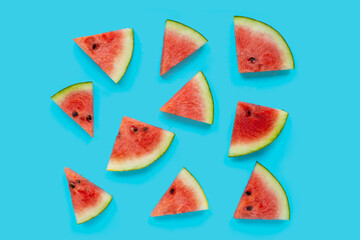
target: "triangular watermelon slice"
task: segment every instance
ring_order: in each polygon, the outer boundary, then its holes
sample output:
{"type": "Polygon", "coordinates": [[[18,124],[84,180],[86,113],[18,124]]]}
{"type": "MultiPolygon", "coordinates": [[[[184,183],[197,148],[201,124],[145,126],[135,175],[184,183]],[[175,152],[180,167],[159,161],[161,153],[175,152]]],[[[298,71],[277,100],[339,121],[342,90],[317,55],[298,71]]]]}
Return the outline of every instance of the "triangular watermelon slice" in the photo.
{"type": "Polygon", "coordinates": [[[208,202],[202,188],[198,182],[192,174],[186,169],[182,167],[182,169],[171,185],[167,191],[163,196],[157,205],[152,211],[151,216],[154,217],[166,215],[170,215],[189,212],[205,210],[209,209],[208,202]]]}
{"type": "Polygon", "coordinates": [[[118,83],[126,71],[132,57],[134,45],[133,30],[131,29],[122,29],[120,30],[114,31],[83,37],[75,38],[74,40],[85,53],[100,66],[101,69],[116,83],[118,83]]]}
{"type": "Polygon", "coordinates": [[[288,45],[280,33],[270,26],[262,22],[246,17],[234,16],[235,36],[239,73],[286,70],[295,68],[294,63],[293,56],[288,45]]]}
{"type": "Polygon", "coordinates": [[[107,168],[110,171],[126,171],[140,169],[146,167],[161,157],[167,150],[171,144],[175,134],[171,132],[125,116],[122,120],[120,127],[107,168]]]}
{"type": "Polygon", "coordinates": [[[75,84],[63,89],[50,98],[69,116],[74,120],[93,138],[93,86],[92,82],[85,82],[81,83],[75,84]]]}
{"type": "Polygon", "coordinates": [[[165,26],[165,32],[164,34],[163,45],[161,63],[160,75],[163,75],[167,72],[173,67],[182,61],[204,45],[208,41],[205,37],[195,30],[181,23],[171,20],[167,20],[165,26]]]}
{"type": "Polygon", "coordinates": [[[98,215],[105,210],[111,201],[112,200],[112,196],[88,180],[72,170],[66,166],[65,171],[66,177],[68,181],[73,207],[75,214],[77,223],[80,224],[90,220],[98,215]]]}
{"type": "Polygon", "coordinates": [[[214,112],[214,108],[212,94],[207,81],[203,73],[200,71],[175,94],[160,110],[161,111],[176,115],[210,124],[213,124],[214,112]]]}
{"type": "Polygon", "coordinates": [[[254,219],[277,220],[290,220],[290,210],[287,196],[283,188],[276,178],[263,166],[257,162],[255,167],[240,200],[234,215],[235,219],[254,219]]]}
{"type": "Polygon", "coordinates": [[[229,153],[229,156],[232,157],[249,154],[265,147],[275,140],[282,130],[286,122],[288,115],[288,113],[282,110],[267,107],[243,102],[238,102],[234,124],[229,153]]]}

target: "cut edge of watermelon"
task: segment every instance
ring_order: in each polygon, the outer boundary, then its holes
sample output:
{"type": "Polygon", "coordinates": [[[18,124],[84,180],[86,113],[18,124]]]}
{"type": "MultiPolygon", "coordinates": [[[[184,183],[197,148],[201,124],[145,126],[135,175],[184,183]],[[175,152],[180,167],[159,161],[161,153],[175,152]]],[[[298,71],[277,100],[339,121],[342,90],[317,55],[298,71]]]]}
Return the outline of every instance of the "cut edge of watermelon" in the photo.
{"type": "Polygon", "coordinates": [[[162,129],[163,133],[163,138],[158,148],[153,150],[153,152],[141,157],[142,158],[137,158],[136,161],[131,160],[125,161],[118,161],[115,159],[110,159],[107,168],[108,171],[127,171],[136,170],[144,168],[148,166],[157,160],[163,155],[164,155],[170,146],[175,136],[176,135],[172,132],[162,129]]]}
{"type": "Polygon", "coordinates": [[[201,71],[195,76],[198,82],[201,87],[201,94],[206,106],[206,118],[204,122],[209,124],[213,124],[214,116],[214,106],[212,93],[210,87],[206,78],[202,71],[201,71]]]}
{"type": "Polygon", "coordinates": [[[198,209],[196,211],[208,210],[209,208],[208,202],[205,194],[201,186],[195,177],[184,167],[183,167],[179,174],[180,177],[183,183],[193,189],[197,196],[197,198],[199,205],[198,209]]]}
{"type": "Polygon", "coordinates": [[[101,198],[97,204],[97,205],[92,208],[81,214],[75,214],[76,218],[77,224],[81,224],[90,220],[94,218],[104,211],[108,206],[112,200],[112,196],[108,193],[104,191],[101,195],[101,198]]]}
{"type": "Polygon", "coordinates": [[[291,51],[289,46],[283,36],[275,29],[269,25],[265,23],[258,20],[247,17],[241,16],[234,16],[234,25],[237,26],[241,25],[243,26],[247,26],[252,29],[250,30],[261,32],[267,34],[275,41],[277,45],[280,49],[283,54],[284,60],[283,66],[281,70],[287,70],[294,69],[295,65],[292,52],[291,51]]]}
{"type": "Polygon", "coordinates": [[[237,144],[230,145],[229,153],[228,157],[235,157],[245,155],[259,150],[267,146],[273,142],[279,135],[284,127],[288,117],[288,113],[282,110],[278,109],[273,109],[278,111],[278,118],[274,127],[272,131],[267,135],[262,138],[256,142],[252,142],[248,144],[241,143],[237,144]]]}
{"type": "Polygon", "coordinates": [[[280,202],[280,212],[279,216],[276,220],[289,220],[290,218],[290,209],[287,195],[284,189],[280,183],[274,175],[266,168],[261,164],[257,161],[254,170],[254,172],[258,172],[259,175],[263,177],[264,180],[273,191],[278,198],[280,202]]]}
{"type": "Polygon", "coordinates": [[[133,51],[134,47],[134,37],[133,30],[132,28],[128,28],[126,29],[122,29],[125,33],[126,38],[123,40],[125,40],[124,45],[124,52],[120,55],[118,57],[114,62],[114,70],[110,77],[116,83],[118,83],[121,79],[125,73],[129,65],[132,58],[133,51]],[[118,67],[115,66],[120,66],[118,67]]]}
{"type": "Polygon", "coordinates": [[[172,20],[168,19],[167,21],[166,19],[165,28],[167,29],[176,31],[177,33],[190,38],[197,44],[198,48],[199,48],[209,41],[200,33],[194,29],[182,23],[172,20]]]}
{"type": "Polygon", "coordinates": [[[74,91],[93,91],[93,83],[91,82],[83,82],[81,83],[77,83],[69,86],[59,91],[51,97],[52,100],[59,105],[59,104],[63,103],[62,102],[68,94],[74,91]]]}

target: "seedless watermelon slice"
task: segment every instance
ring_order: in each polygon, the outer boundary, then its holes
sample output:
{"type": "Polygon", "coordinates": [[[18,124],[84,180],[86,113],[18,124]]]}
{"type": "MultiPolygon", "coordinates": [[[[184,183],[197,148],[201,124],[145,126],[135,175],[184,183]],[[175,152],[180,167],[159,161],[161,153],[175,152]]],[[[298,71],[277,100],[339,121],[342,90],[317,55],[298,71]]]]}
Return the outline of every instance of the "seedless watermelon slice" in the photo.
{"type": "Polygon", "coordinates": [[[288,113],[282,110],[267,107],[243,102],[238,102],[234,124],[229,153],[229,157],[233,157],[248,154],[261,149],[273,142],[281,132],[286,122],[288,115],[288,113]]]}
{"type": "Polygon", "coordinates": [[[72,85],[60,91],[51,97],[52,100],[66,113],[82,127],[89,135],[93,137],[93,87],[92,82],[85,82],[72,85]]]}
{"type": "Polygon", "coordinates": [[[163,45],[161,63],[160,75],[163,75],[167,72],[173,67],[182,61],[204,45],[208,41],[205,37],[195,30],[181,23],[171,20],[167,20],[165,26],[165,32],[164,34],[163,45]]]}
{"type": "Polygon", "coordinates": [[[287,196],[283,188],[276,178],[263,166],[259,163],[257,163],[245,189],[235,212],[234,217],[238,219],[254,219],[277,220],[290,220],[290,210],[287,196]]]}
{"type": "Polygon", "coordinates": [[[288,45],[280,33],[270,26],[262,22],[246,17],[234,16],[235,34],[237,53],[239,73],[269,71],[294,69],[294,62],[292,54],[288,45]]]}
{"type": "Polygon", "coordinates": [[[73,207],[75,214],[77,223],[80,224],[85,222],[95,217],[105,210],[111,201],[112,200],[112,196],[88,180],[72,170],[66,166],[65,171],[66,177],[68,181],[73,207]]]}
{"type": "Polygon", "coordinates": [[[210,124],[213,124],[214,108],[212,94],[207,81],[203,73],[200,71],[173,96],[160,110],[161,111],[176,115],[210,124]]]}
{"type": "Polygon", "coordinates": [[[110,171],[126,171],[140,169],[146,167],[161,157],[167,150],[171,144],[175,134],[169,131],[150,125],[128,117],[123,117],[120,127],[107,168],[110,171]]]}
{"type": "Polygon", "coordinates": [[[122,30],[113,31],[95,35],[83,37],[75,38],[74,40],[85,53],[96,62],[105,73],[116,83],[118,83],[126,71],[131,59],[133,51],[134,44],[133,31],[132,29],[120,29],[122,30]]]}
{"type": "Polygon", "coordinates": [[[205,195],[202,188],[198,182],[195,178],[187,169],[183,168],[173,182],[167,191],[163,196],[157,205],[152,212],[150,216],[154,217],[166,215],[170,215],[189,212],[205,210],[209,209],[208,203],[205,195]]]}

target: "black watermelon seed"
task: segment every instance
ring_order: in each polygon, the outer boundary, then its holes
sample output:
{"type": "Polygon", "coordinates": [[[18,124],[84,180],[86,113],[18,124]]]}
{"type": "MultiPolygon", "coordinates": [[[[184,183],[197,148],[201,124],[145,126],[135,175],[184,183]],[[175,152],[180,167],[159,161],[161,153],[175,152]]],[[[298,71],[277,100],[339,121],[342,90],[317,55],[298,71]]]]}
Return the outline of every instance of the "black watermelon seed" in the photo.
{"type": "Polygon", "coordinates": [[[248,59],[250,60],[249,61],[252,63],[253,63],[257,60],[253,57],[252,57],[248,59]]]}
{"type": "Polygon", "coordinates": [[[76,180],[78,181],[76,182],[80,184],[81,181],[80,180],[76,180]]]}
{"type": "Polygon", "coordinates": [[[170,194],[172,194],[176,191],[174,190],[176,189],[172,188],[171,187],[170,194]]]}
{"type": "Polygon", "coordinates": [[[247,206],[246,209],[248,211],[250,211],[254,208],[251,206],[247,206]]]}
{"type": "Polygon", "coordinates": [[[144,132],[148,130],[147,126],[146,128],[145,126],[143,129],[144,132]]]}
{"type": "Polygon", "coordinates": [[[91,115],[88,115],[86,118],[87,121],[91,121],[92,119],[91,115]]]}
{"type": "Polygon", "coordinates": [[[98,44],[94,43],[92,46],[92,48],[94,51],[97,47],[98,49],[98,44]]]}
{"type": "Polygon", "coordinates": [[[251,114],[251,111],[250,110],[246,110],[246,111],[248,118],[251,114]]]}
{"type": "Polygon", "coordinates": [[[137,132],[138,130],[138,128],[136,127],[131,127],[131,129],[133,132],[137,132]]]}
{"type": "Polygon", "coordinates": [[[75,188],[75,184],[72,182],[70,182],[69,185],[71,188],[75,188]]]}
{"type": "Polygon", "coordinates": [[[246,195],[250,196],[251,195],[251,191],[246,191],[246,193],[245,191],[246,195]]]}
{"type": "Polygon", "coordinates": [[[72,114],[73,117],[77,117],[78,116],[78,112],[74,111],[72,114]]]}

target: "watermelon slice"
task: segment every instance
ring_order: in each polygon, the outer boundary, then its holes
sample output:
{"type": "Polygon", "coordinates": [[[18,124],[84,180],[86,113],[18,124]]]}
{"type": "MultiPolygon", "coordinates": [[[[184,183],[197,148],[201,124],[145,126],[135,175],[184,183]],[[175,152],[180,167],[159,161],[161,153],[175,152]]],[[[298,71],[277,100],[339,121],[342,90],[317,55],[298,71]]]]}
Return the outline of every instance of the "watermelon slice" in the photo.
{"type": "Polygon", "coordinates": [[[254,219],[277,220],[290,220],[290,210],[287,196],[283,188],[276,178],[263,166],[257,162],[251,176],[243,193],[234,215],[235,219],[254,219]]]}
{"type": "Polygon", "coordinates": [[[90,220],[98,215],[105,210],[111,201],[112,200],[112,196],[88,180],[72,170],[66,166],[65,171],[66,177],[68,181],[73,207],[75,214],[77,223],[80,224],[90,220]]]}
{"type": "Polygon", "coordinates": [[[182,167],[182,169],[169,188],[152,212],[150,216],[154,217],[166,215],[170,215],[189,212],[205,210],[209,209],[208,203],[205,195],[200,185],[193,175],[186,169],[182,167]]]}
{"type": "Polygon", "coordinates": [[[120,29],[122,30],[113,31],[95,35],[83,37],[75,38],[74,40],[79,46],[91,59],[95,61],[104,72],[116,83],[118,83],[126,71],[132,57],[134,45],[133,30],[131,29],[120,29]]]}
{"type": "Polygon", "coordinates": [[[229,153],[229,157],[232,157],[249,154],[265,147],[275,140],[282,130],[286,122],[288,115],[288,113],[282,110],[257,105],[243,102],[238,102],[234,124],[229,153]]]}
{"type": "Polygon", "coordinates": [[[63,89],[51,97],[52,100],[66,113],[74,120],[93,138],[93,87],[92,82],[85,82],[81,83],[75,84],[63,89]]]}
{"type": "Polygon", "coordinates": [[[262,22],[246,17],[234,16],[236,49],[237,48],[238,67],[240,73],[269,71],[295,69],[293,56],[288,45],[280,33],[270,26],[262,22]]]}
{"type": "Polygon", "coordinates": [[[205,37],[195,30],[181,23],[171,20],[167,20],[165,26],[165,30],[163,42],[163,48],[162,53],[161,64],[160,75],[163,75],[167,72],[173,67],[182,61],[204,45],[208,41],[205,37]]]}
{"type": "Polygon", "coordinates": [[[128,117],[123,117],[120,127],[107,168],[110,171],[126,171],[140,169],[146,167],[161,157],[167,150],[171,144],[175,134],[169,131],[144,123],[128,117]]]}
{"type": "Polygon", "coordinates": [[[213,124],[214,112],[214,108],[212,94],[209,87],[208,83],[203,73],[200,71],[173,96],[160,110],[161,111],[176,115],[210,124],[213,124]]]}

